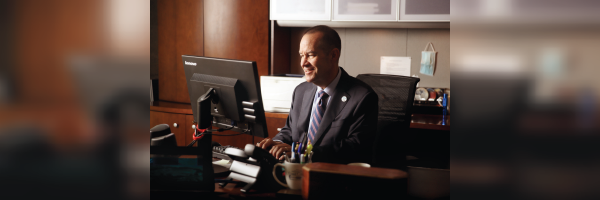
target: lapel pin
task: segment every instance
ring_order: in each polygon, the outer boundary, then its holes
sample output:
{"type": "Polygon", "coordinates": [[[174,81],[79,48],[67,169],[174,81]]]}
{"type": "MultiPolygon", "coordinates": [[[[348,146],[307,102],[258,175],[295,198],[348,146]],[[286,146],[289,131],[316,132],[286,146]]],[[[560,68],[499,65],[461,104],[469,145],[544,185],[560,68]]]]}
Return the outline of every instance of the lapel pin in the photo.
{"type": "Polygon", "coordinates": [[[345,96],[344,96],[341,98],[342,102],[346,102],[347,101],[347,97],[345,96]]]}

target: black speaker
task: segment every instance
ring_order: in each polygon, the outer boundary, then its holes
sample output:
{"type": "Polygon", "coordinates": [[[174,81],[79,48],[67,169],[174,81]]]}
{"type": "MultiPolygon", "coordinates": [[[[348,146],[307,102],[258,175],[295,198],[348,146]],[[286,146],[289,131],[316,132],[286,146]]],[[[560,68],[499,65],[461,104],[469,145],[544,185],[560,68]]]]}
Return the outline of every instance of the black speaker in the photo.
{"type": "Polygon", "coordinates": [[[167,124],[159,124],[150,129],[150,132],[151,138],[159,137],[167,135],[171,133],[170,126],[167,124]]]}

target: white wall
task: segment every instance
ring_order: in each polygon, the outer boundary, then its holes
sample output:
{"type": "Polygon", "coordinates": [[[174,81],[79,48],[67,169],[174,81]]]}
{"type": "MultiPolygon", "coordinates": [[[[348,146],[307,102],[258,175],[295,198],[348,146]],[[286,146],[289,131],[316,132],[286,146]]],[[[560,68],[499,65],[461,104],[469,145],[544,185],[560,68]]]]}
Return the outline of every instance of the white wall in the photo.
{"type": "MultiPolygon", "coordinates": [[[[342,51],[339,65],[343,67],[350,75],[355,76],[364,73],[379,73],[380,61],[380,56],[407,56],[412,58],[411,69],[411,74],[417,75],[421,79],[419,87],[427,87],[450,88],[450,29],[370,29],[348,28],[335,28],[342,40],[342,51]],[[428,42],[432,42],[437,54],[436,69],[433,76],[424,75],[419,73],[421,53],[428,42]]],[[[292,28],[291,33],[291,57],[290,61],[291,68],[291,72],[297,74],[303,74],[298,53],[299,45],[303,32],[308,28],[292,28]]]]}

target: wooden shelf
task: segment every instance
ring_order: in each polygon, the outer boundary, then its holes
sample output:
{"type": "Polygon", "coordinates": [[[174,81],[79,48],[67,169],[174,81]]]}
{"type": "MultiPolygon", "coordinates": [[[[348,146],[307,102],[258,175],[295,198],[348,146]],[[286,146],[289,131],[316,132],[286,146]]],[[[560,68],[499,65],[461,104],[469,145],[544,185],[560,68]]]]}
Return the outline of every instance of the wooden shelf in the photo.
{"type": "Polygon", "coordinates": [[[150,110],[153,111],[165,112],[169,113],[188,114],[193,114],[191,107],[191,104],[185,103],[179,103],[163,101],[154,101],[150,106],[150,110]]]}
{"type": "MultiPolygon", "coordinates": [[[[412,117],[410,128],[420,129],[439,130],[450,131],[450,115],[448,115],[444,118],[442,115],[426,114],[413,114],[412,117]]],[[[287,119],[289,113],[275,113],[265,112],[265,116],[268,118],[274,118],[287,119]]]]}
{"type": "Polygon", "coordinates": [[[412,117],[410,128],[424,129],[437,130],[442,130],[449,131],[450,129],[450,115],[446,115],[445,119],[443,115],[439,115],[419,114],[413,114],[412,117]]]}
{"type": "MultiPolygon", "coordinates": [[[[448,115],[444,118],[442,115],[424,114],[413,114],[410,126],[410,128],[421,129],[439,130],[450,131],[450,115],[448,115]]],[[[155,101],[150,107],[151,111],[165,112],[170,113],[185,114],[192,115],[191,105],[186,103],[178,103],[163,101],[155,101]]],[[[275,119],[287,119],[289,113],[277,113],[265,112],[265,117],[275,119]]],[[[268,120],[268,122],[275,123],[277,124],[271,124],[276,128],[280,128],[281,124],[278,123],[285,123],[285,121],[279,122],[272,121],[268,120]]]]}

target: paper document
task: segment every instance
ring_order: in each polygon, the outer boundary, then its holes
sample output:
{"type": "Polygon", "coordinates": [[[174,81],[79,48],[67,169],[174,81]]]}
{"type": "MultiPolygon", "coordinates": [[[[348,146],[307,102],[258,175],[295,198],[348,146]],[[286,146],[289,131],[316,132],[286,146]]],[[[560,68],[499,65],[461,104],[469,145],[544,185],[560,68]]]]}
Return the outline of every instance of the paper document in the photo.
{"type": "Polygon", "coordinates": [[[411,68],[411,57],[397,57],[385,56],[381,56],[380,69],[380,73],[383,74],[390,74],[395,75],[410,76],[411,68]]]}

